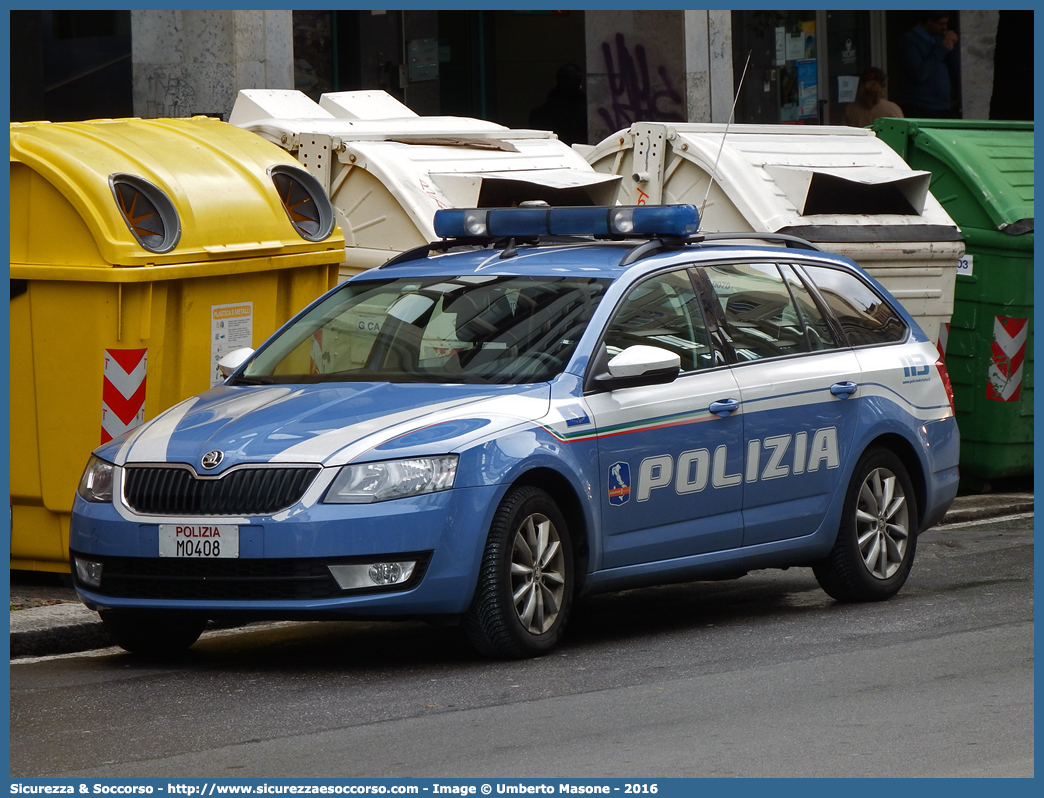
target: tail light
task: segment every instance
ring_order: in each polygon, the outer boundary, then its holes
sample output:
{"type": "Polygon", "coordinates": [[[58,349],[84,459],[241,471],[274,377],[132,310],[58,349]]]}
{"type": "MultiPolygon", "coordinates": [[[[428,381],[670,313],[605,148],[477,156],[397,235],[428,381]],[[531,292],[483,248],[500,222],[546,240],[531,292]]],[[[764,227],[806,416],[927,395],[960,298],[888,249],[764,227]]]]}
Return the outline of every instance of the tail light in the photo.
{"type": "Polygon", "coordinates": [[[940,357],[935,364],[941,378],[952,412],[956,414],[954,395],[951,381],[946,368],[944,360],[940,357]]]}

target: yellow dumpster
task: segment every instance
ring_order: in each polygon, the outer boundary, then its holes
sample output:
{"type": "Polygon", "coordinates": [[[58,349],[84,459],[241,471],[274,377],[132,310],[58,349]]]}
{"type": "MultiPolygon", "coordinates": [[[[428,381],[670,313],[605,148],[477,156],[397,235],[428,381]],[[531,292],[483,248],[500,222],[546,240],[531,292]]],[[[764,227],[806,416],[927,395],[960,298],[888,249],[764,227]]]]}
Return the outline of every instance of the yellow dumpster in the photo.
{"type": "Polygon", "coordinates": [[[10,384],[12,569],[67,571],[69,518],[74,492],[89,454],[97,445],[137,426],[173,404],[220,382],[216,362],[232,349],[257,346],[298,310],[335,284],[345,244],[324,189],[282,149],[252,133],[212,118],[100,120],[80,123],[15,123],[10,126],[11,379],[10,384]]]}

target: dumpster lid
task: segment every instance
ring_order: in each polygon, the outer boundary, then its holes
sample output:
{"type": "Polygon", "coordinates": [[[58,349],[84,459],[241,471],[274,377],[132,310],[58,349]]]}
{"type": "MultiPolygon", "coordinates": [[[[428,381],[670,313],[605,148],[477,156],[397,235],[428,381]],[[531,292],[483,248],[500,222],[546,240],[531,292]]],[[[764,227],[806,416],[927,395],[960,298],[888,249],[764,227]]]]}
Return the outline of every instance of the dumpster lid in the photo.
{"type": "MultiPolygon", "coordinates": [[[[820,235],[835,227],[831,240],[839,236],[852,241],[878,240],[882,228],[892,228],[891,240],[924,240],[926,236],[950,241],[959,235],[955,223],[928,190],[931,173],[915,171],[889,146],[868,129],[836,126],[734,125],[694,123],[663,126],[674,155],[689,160],[710,175],[755,231],[777,232],[785,230],[798,235],[820,235]]],[[[637,123],[627,130],[611,135],[586,156],[592,163],[605,160],[612,150],[629,147],[650,123],[637,123]]],[[[663,189],[677,202],[702,203],[706,182],[699,181],[698,196],[688,196],[682,186],[669,185],[670,176],[683,174],[676,168],[668,168],[663,189]]]]}
{"type": "Polygon", "coordinates": [[[307,151],[317,135],[329,137],[329,149],[341,163],[365,170],[379,180],[408,214],[425,241],[434,240],[432,221],[437,208],[510,206],[524,200],[543,200],[552,205],[602,205],[612,203],[620,176],[597,173],[585,159],[549,131],[509,128],[486,120],[441,116],[417,116],[383,92],[342,92],[323,95],[318,104],[300,92],[241,89],[229,121],[266,138],[291,152],[307,151]],[[297,116],[289,119],[278,115],[283,108],[293,108],[297,116]]]}
{"type": "Polygon", "coordinates": [[[949,124],[939,124],[934,120],[907,120],[913,145],[941,160],[970,188],[997,229],[1013,235],[1033,232],[1034,153],[1033,122],[981,122],[976,125],[963,120],[938,120],[949,124]]]}
{"type": "MultiPolygon", "coordinates": [[[[323,94],[318,104],[302,92],[295,90],[246,89],[239,92],[229,119],[231,124],[265,135],[285,148],[291,143],[278,137],[317,133],[353,140],[383,140],[405,136],[439,136],[456,135],[478,137],[502,134],[510,129],[496,123],[470,118],[446,116],[419,116],[384,91],[343,92],[323,94]]],[[[550,131],[511,131],[513,137],[555,138],[550,131]]]]}
{"type": "MultiPolygon", "coordinates": [[[[318,202],[323,189],[285,152],[236,127],[210,117],[172,119],[112,119],[62,123],[12,123],[10,131],[10,161],[23,164],[53,186],[82,219],[99,249],[95,253],[69,248],[67,265],[113,266],[145,266],[331,251],[342,246],[341,232],[333,228],[332,208],[325,214],[321,232],[309,238],[283,202],[279,181],[301,187],[303,178],[318,202]]],[[[53,220],[40,213],[29,216],[29,235],[53,234],[53,220]]]]}
{"type": "Polygon", "coordinates": [[[410,117],[418,116],[414,111],[383,90],[373,90],[371,91],[359,91],[328,93],[321,95],[320,106],[335,117],[355,119],[380,119],[410,117]]]}
{"type": "Polygon", "coordinates": [[[329,118],[360,119],[379,119],[417,117],[416,113],[383,90],[325,93],[318,104],[298,90],[253,89],[241,91],[237,97],[231,122],[238,125],[266,118],[324,119],[329,118]]]}

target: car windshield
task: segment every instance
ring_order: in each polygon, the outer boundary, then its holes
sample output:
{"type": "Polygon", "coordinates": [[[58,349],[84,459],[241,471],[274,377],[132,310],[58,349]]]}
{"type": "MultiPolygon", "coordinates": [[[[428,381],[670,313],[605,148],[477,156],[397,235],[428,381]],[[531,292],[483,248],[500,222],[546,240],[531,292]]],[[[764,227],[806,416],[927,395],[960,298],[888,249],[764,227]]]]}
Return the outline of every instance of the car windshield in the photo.
{"type": "Polygon", "coordinates": [[[564,369],[609,281],[566,277],[471,276],[351,281],[318,304],[261,350],[232,384],[255,384],[353,381],[470,383],[530,383],[550,380],[564,369]]]}

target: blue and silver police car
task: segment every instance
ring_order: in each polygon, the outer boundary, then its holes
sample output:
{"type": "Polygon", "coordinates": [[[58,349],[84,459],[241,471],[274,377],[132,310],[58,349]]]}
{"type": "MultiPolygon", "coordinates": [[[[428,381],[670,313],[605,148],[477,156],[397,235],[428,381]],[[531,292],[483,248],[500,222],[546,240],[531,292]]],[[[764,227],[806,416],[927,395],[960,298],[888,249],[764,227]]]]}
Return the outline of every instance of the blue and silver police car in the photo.
{"type": "Polygon", "coordinates": [[[949,382],[935,348],[902,307],[856,264],[790,237],[700,235],[693,206],[658,207],[461,209],[437,212],[435,227],[441,239],[343,283],[309,306],[230,371],[227,380],[97,449],[86,467],[73,508],[69,551],[76,590],[127,650],[157,653],[191,646],[209,619],[328,619],[454,616],[479,652],[508,658],[542,654],[558,644],[578,596],[645,585],[742,575],[753,569],[809,566],[827,594],[842,602],[890,599],[908,579],[919,533],[939,521],[957,492],[959,442],[949,382]]]}

